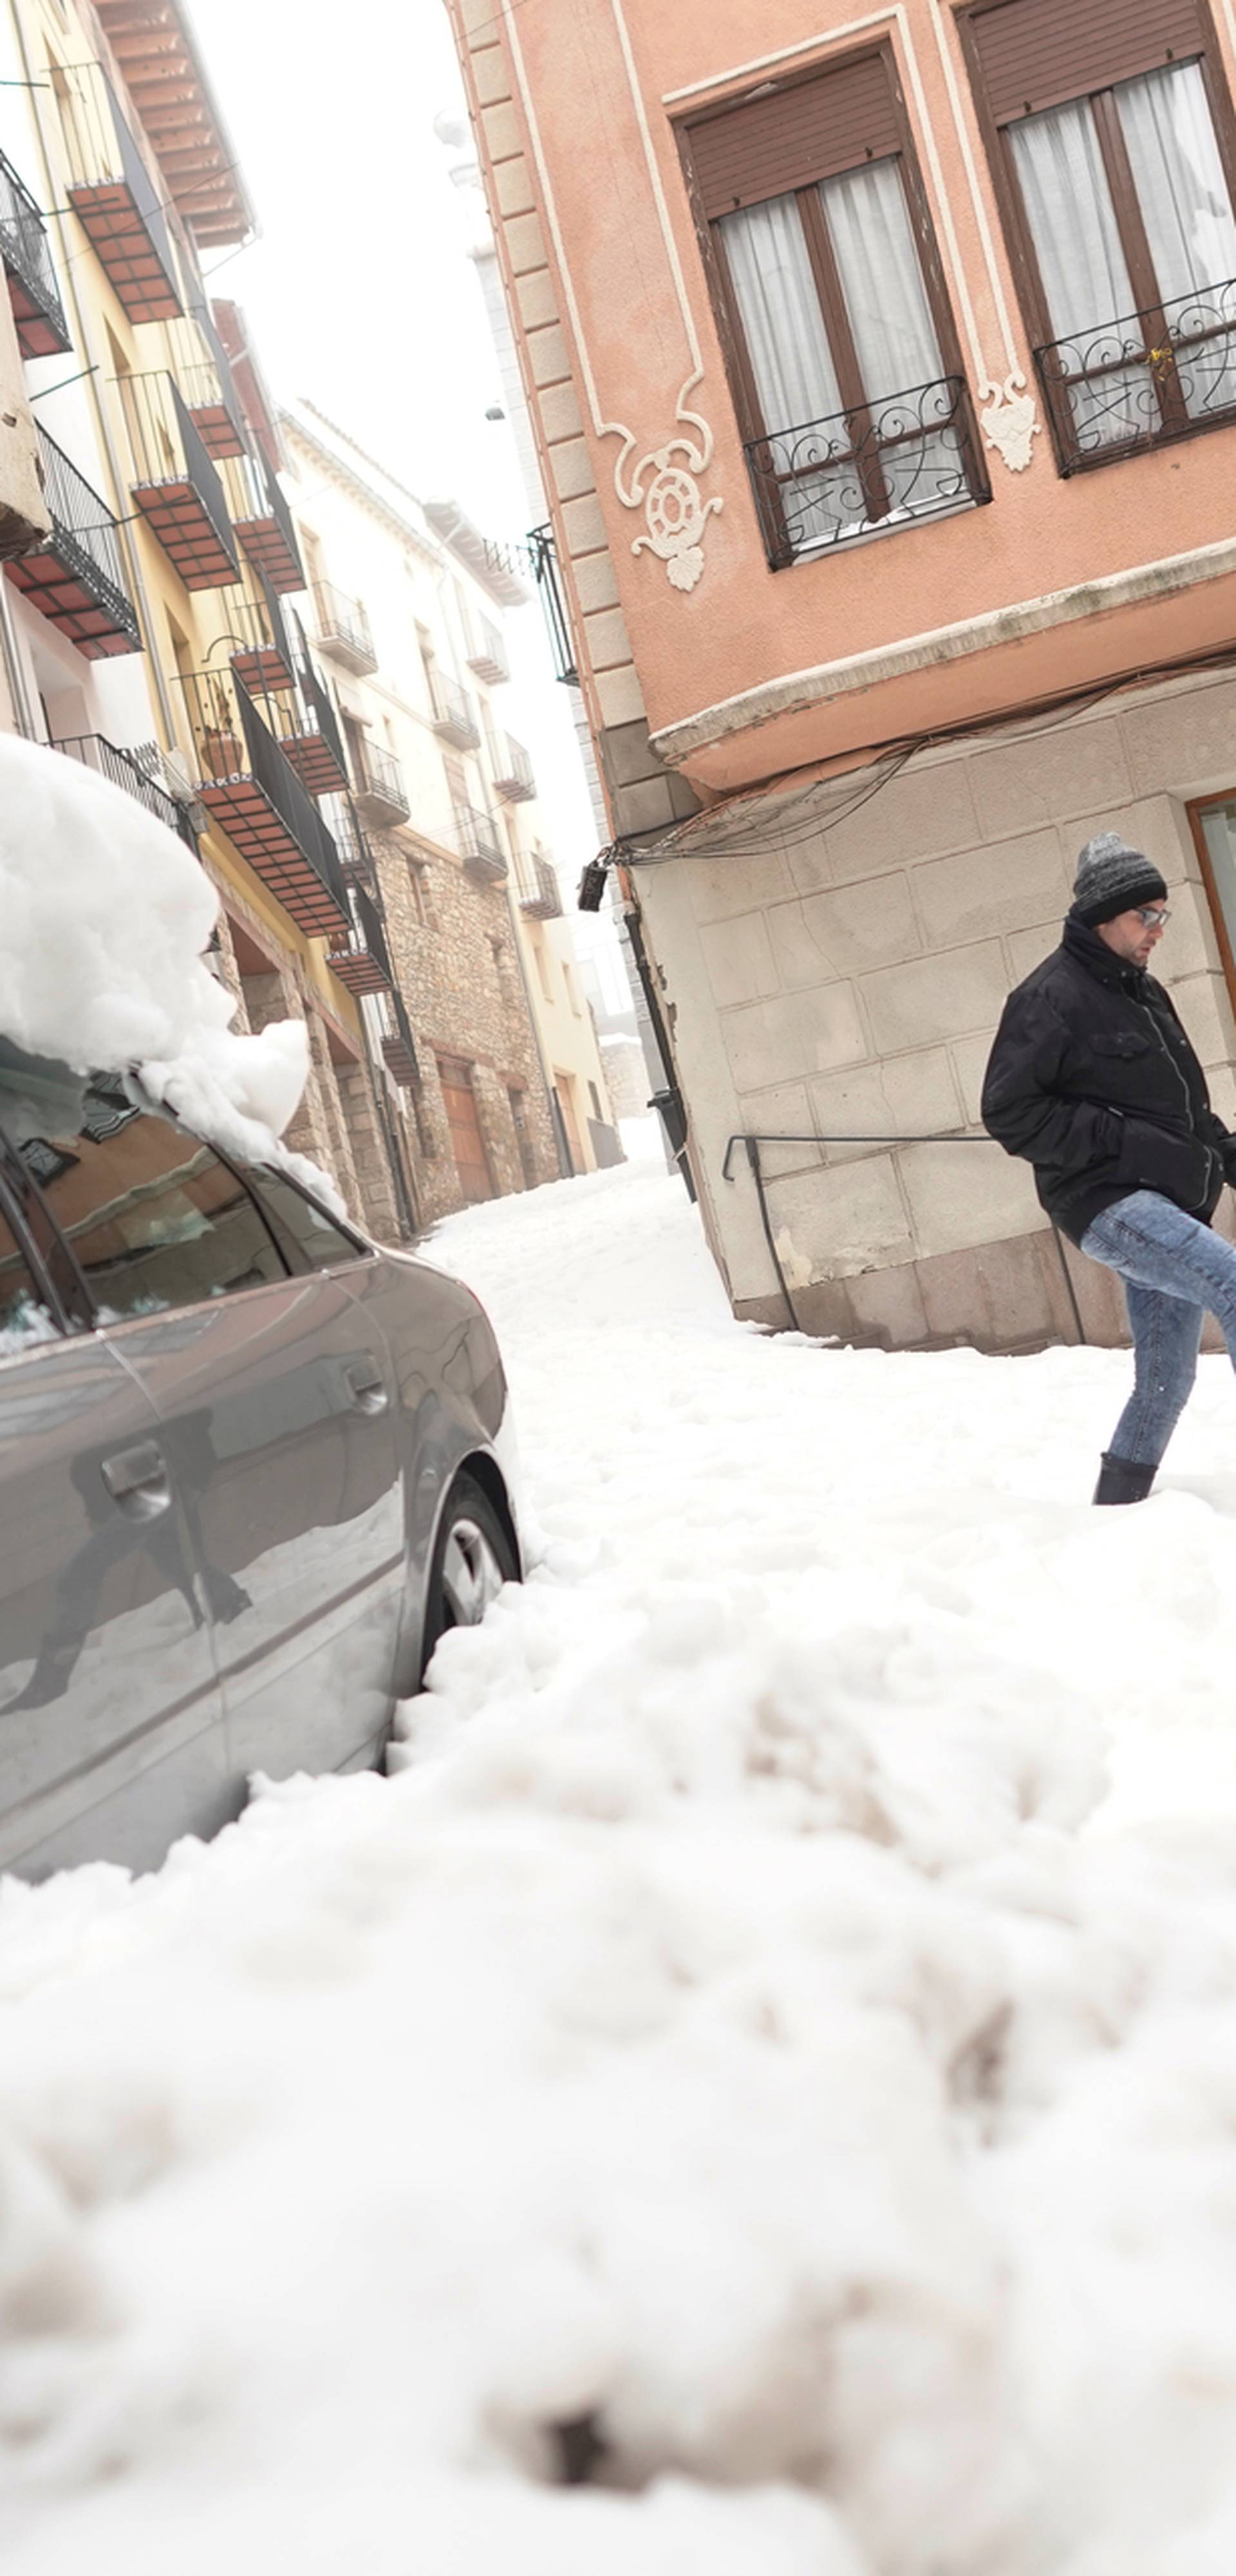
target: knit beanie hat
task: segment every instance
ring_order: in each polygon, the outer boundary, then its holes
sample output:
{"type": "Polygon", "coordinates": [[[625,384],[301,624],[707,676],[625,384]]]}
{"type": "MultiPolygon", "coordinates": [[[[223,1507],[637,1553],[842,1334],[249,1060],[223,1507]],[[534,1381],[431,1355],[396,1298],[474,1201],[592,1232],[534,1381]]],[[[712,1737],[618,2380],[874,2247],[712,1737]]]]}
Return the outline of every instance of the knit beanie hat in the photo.
{"type": "Polygon", "coordinates": [[[1074,885],[1074,917],[1092,928],[1140,905],[1166,901],[1167,886],[1157,867],[1144,854],[1128,845],[1119,833],[1108,831],[1089,839],[1079,856],[1074,885]]]}

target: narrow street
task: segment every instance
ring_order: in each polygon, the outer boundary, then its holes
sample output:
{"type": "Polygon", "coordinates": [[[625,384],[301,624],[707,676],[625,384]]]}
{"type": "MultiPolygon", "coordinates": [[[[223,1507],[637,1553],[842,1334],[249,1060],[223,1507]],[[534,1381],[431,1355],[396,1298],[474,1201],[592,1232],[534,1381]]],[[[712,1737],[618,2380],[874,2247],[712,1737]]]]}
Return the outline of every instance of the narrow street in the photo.
{"type": "Polygon", "coordinates": [[[0,2270],[1,2551],[8,2576],[335,2576],[581,2576],[1230,2576],[1236,2542],[1236,2052],[1236,1760],[1229,1717],[1236,1641],[1236,1411],[1227,1363],[1209,1359],[1156,1500],[1137,1513],[1091,1513],[1087,1486],[1127,1379],[1127,1354],[1056,1349],[1028,1361],[834,1350],[734,1323],[681,1186],[647,1160],[455,1216],[431,1246],[487,1303],[513,1383],[534,1563],[479,1628],[449,1636],[403,1724],[395,1774],[269,1786],[238,1825],[136,1882],[102,1864],[0,1894],[0,2270]]]}

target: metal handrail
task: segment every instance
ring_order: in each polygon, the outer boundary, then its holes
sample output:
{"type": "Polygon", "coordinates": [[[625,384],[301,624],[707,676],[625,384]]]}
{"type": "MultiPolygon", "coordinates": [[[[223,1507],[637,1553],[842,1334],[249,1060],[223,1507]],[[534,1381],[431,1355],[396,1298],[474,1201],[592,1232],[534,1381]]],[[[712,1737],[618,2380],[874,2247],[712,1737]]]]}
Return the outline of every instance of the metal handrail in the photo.
{"type": "Polygon", "coordinates": [[[372,792],[390,804],[399,806],[405,814],[411,810],[401,768],[397,757],[380,745],[365,738],[361,755],[362,775],[356,780],[356,791],[361,794],[372,792]]]}
{"type": "Polygon", "coordinates": [[[132,484],[150,487],[187,480],[195,492],[219,544],[240,579],[240,563],[219,469],[206,447],[174,377],[167,373],[126,374],[115,380],[127,426],[132,484]]]}
{"type": "Polygon", "coordinates": [[[103,65],[92,61],[63,69],[56,79],[62,126],[69,158],[71,187],[91,188],[124,182],[179,307],[181,289],[161,194],[144,160],[103,65]]]}
{"type": "Polygon", "coordinates": [[[532,573],[541,599],[556,677],[561,683],[578,687],[579,675],[560,583],[555,537],[552,524],[548,522],[527,532],[527,544],[532,573]]]}
{"type": "Polygon", "coordinates": [[[58,552],[75,570],[117,625],[137,646],[142,641],[135,606],[130,597],[116,520],[104,501],[45,429],[36,422],[45,497],[53,523],[53,533],[58,552]]]}
{"type": "Polygon", "coordinates": [[[48,322],[52,324],[66,349],[71,345],[71,336],[60,296],[47,231],[37,202],[5,155],[0,151],[0,261],[18,276],[48,322]]]}
{"type": "Polygon", "coordinates": [[[1064,474],[1236,417],[1236,281],[1229,278],[1035,348],[1034,357],[1064,474]]]}
{"type": "Polygon", "coordinates": [[[508,735],[501,738],[502,748],[494,757],[494,784],[499,793],[508,788],[524,791],[535,791],[535,780],[530,756],[522,743],[508,735]]]}
{"type": "Polygon", "coordinates": [[[782,428],[745,443],[744,451],[769,563],[773,569],[868,535],[989,500],[990,490],[975,431],[968,386],[961,376],[950,376],[809,422],[782,428]]]}
{"type": "Polygon", "coordinates": [[[55,739],[50,747],[102,775],[136,799],[149,812],[196,850],[196,836],[184,806],[147,773],[133,755],[99,734],[55,739]]]}
{"type": "Polygon", "coordinates": [[[432,697],[435,722],[442,726],[449,726],[459,733],[467,733],[475,743],[480,740],[479,725],[475,705],[470,693],[435,669],[432,675],[432,697]]]}
{"type": "Polygon", "coordinates": [[[330,635],[336,635],[357,657],[376,661],[371,629],[364,606],[326,581],[314,582],[312,593],[317,620],[317,640],[321,645],[330,635]]]}
{"type": "MultiPolygon", "coordinates": [[[[735,1147],[743,1145],[756,1189],[762,1228],[792,1329],[802,1331],[768,1209],[766,1190],[771,1177],[762,1171],[759,1148],[763,1145],[880,1145],[904,1149],[911,1146],[971,1144],[992,1146],[998,1141],[985,1132],[959,1129],[905,1134],[859,1133],[832,1134],[754,1131],[738,1131],[728,1136],[722,1166],[722,1178],[733,1185],[732,1159],[735,1147]]],[[[1060,1230],[1053,1224],[1052,1229],[1079,1342],[1086,1345],[1087,1338],[1060,1230]]]]}
{"type": "Polygon", "coordinates": [[[459,854],[464,857],[498,865],[505,874],[509,863],[492,818],[461,797],[453,801],[453,822],[459,854]]]}
{"type": "Polygon", "coordinates": [[[232,519],[236,523],[273,521],[291,560],[301,574],[295,587],[304,588],[304,579],[297,536],[287,500],[265,454],[255,455],[247,448],[242,454],[223,460],[222,473],[232,519]]]}

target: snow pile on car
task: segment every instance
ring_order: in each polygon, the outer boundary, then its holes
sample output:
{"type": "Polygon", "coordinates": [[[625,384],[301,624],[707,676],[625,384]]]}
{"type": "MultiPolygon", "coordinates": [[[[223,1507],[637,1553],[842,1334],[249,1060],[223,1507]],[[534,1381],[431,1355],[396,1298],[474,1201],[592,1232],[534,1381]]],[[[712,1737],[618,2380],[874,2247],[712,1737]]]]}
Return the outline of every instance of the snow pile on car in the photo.
{"type": "MultiPolygon", "coordinates": [[[[137,800],[94,771],[43,746],[0,734],[0,1032],[32,1052],[65,1060],[77,1071],[136,1068],[148,1093],[183,1115],[195,1130],[250,1160],[268,1159],[297,1107],[308,1072],[307,1028],[298,1018],[273,1023],[256,1036],[230,1029],[236,1004],[203,960],[218,913],[217,891],[191,851],[137,800]]],[[[305,1164],[320,1192],[323,1178],[305,1164]]]]}
{"type": "Polygon", "coordinates": [[[510,1364],[542,1541],[530,1581],[438,1650],[431,1691],[407,1710],[396,1778],[281,1783],[209,1850],[183,1845],[156,1879],[88,1869],[0,1903],[0,2554],[7,2576],[500,2576],[1229,2576],[1236,2561],[1236,1483],[1231,1369],[1209,1359],[1161,1498],[1137,1513],[1092,1513],[1086,1487],[1129,1370],[1124,1354],[1057,1350],[1020,1363],[823,1350],[732,1323],[679,1182],[618,1171],[465,1214],[436,1241],[491,1309],[510,1364]]]}

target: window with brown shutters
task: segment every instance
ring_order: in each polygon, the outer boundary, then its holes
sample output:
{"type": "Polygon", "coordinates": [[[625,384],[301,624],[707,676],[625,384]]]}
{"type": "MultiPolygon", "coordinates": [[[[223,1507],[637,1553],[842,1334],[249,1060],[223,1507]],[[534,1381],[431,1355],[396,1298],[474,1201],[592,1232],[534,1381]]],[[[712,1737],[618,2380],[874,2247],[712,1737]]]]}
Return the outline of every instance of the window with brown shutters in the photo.
{"type": "Polygon", "coordinates": [[[885,45],[770,88],[694,121],[683,133],[684,157],[706,248],[766,551],[773,569],[988,498],[970,405],[890,50],[885,45]]]}
{"type": "Polygon", "coordinates": [[[1058,458],[1063,473],[1103,464],[1211,426],[1236,423],[1236,225],[1231,106],[1205,0],[976,0],[960,21],[1058,458]]]}

